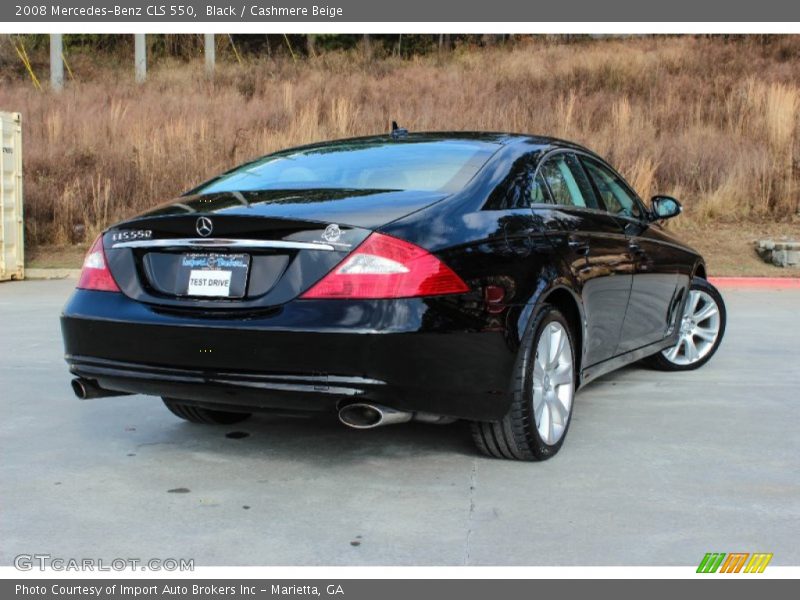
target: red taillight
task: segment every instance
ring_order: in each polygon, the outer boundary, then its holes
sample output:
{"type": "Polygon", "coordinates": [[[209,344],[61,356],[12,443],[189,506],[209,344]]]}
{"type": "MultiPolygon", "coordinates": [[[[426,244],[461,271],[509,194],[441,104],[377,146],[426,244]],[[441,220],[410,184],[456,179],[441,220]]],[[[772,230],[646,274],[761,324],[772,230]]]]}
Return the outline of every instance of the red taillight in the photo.
{"type": "Polygon", "coordinates": [[[308,299],[333,298],[350,298],[373,299],[402,298],[462,293],[469,291],[468,287],[447,265],[425,250],[408,242],[382,234],[373,233],[333,271],[326,276],[300,297],[308,299]]]}
{"type": "Polygon", "coordinates": [[[77,288],[91,290],[108,291],[119,292],[120,290],[108,268],[102,241],[102,235],[100,235],[92,245],[85,258],[77,288]]]}

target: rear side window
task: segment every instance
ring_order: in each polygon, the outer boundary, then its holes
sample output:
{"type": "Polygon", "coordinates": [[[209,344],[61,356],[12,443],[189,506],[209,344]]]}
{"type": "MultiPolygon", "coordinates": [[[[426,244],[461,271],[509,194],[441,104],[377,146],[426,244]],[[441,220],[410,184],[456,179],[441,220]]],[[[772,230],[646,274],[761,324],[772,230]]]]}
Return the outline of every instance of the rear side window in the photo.
{"type": "Polygon", "coordinates": [[[582,158],[583,162],[598,191],[607,210],[612,214],[638,218],[641,216],[639,206],[628,186],[622,179],[598,162],[588,158],[582,158]]]}
{"type": "Polygon", "coordinates": [[[538,172],[531,184],[530,193],[530,203],[534,204],[553,203],[541,172],[538,172]]]}
{"type": "Polygon", "coordinates": [[[540,169],[541,174],[549,189],[554,203],[559,205],[589,208],[598,208],[598,204],[590,183],[583,169],[574,156],[570,154],[561,153],[546,160],[540,169]]]}
{"type": "Polygon", "coordinates": [[[543,204],[552,203],[546,184],[541,175],[536,173],[536,167],[539,163],[543,152],[542,150],[535,150],[516,159],[510,169],[508,174],[498,186],[493,190],[484,206],[484,210],[508,210],[528,208],[533,204],[543,204]]]}

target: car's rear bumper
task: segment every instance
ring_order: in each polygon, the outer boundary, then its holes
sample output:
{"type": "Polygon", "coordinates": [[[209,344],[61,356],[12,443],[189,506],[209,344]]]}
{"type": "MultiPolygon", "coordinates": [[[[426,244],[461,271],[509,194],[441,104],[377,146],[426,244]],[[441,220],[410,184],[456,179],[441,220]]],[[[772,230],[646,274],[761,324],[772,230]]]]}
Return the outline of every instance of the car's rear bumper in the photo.
{"type": "Polygon", "coordinates": [[[420,411],[462,418],[491,420],[503,417],[509,406],[508,391],[516,350],[497,327],[481,327],[482,319],[460,309],[458,299],[415,299],[384,301],[294,301],[270,313],[236,315],[178,313],[139,303],[117,293],[77,290],[63,311],[62,326],[67,361],[73,374],[96,380],[100,386],[112,390],[172,397],[207,405],[255,409],[302,410],[332,410],[345,401],[370,401],[409,411],[420,411]]]}

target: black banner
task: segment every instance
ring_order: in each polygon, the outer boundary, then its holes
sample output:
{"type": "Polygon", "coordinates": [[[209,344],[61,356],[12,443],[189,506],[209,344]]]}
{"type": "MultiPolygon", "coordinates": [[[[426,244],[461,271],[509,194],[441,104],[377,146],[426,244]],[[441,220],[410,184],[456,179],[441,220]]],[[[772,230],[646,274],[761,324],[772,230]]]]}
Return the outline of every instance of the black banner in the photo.
{"type": "Polygon", "coordinates": [[[677,597],[687,600],[723,596],[728,600],[750,599],[757,594],[770,597],[795,597],[791,590],[797,583],[791,580],[767,579],[708,579],[703,581],[691,580],[449,580],[228,580],[121,580],[5,580],[0,585],[0,596],[6,599],[52,600],[262,600],[316,598],[351,600],[390,600],[458,598],[462,600],[493,598],[572,597],[611,598],[647,598],[651,600],[672,600],[677,597]]]}
{"type": "Polygon", "coordinates": [[[471,0],[456,2],[409,0],[402,2],[377,2],[373,0],[322,0],[315,2],[300,0],[177,0],[173,3],[161,3],[151,0],[17,0],[0,4],[0,20],[7,22],[197,22],[439,22],[443,23],[464,22],[782,22],[800,21],[800,3],[781,0],[763,0],[757,3],[734,0],[725,3],[709,0],[672,0],[668,2],[642,2],[638,0],[607,0],[603,2],[580,0],[564,3],[539,1],[497,0],[490,2],[471,0]]]}

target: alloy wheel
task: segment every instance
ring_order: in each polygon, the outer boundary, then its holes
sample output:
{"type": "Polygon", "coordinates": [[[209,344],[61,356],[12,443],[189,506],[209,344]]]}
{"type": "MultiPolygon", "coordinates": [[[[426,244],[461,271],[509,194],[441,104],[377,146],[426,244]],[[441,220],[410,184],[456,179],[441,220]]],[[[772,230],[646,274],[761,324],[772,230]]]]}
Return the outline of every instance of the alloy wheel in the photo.
{"type": "Polygon", "coordinates": [[[557,322],[549,322],[542,331],[537,346],[533,371],[533,402],[535,425],[542,440],[549,445],[557,443],[564,434],[569,421],[574,394],[574,377],[572,348],[569,336],[563,325],[557,322]]]}
{"type": "Polygon", "coordinates": [[[690,365],[703,359],[712,351],[719,335],[721,320],[719,307],[713,297],[704,290],[690,290],[680,325],[679,339],[675,346],[662,351],[662,356],[676,365],[690,365]]]}

